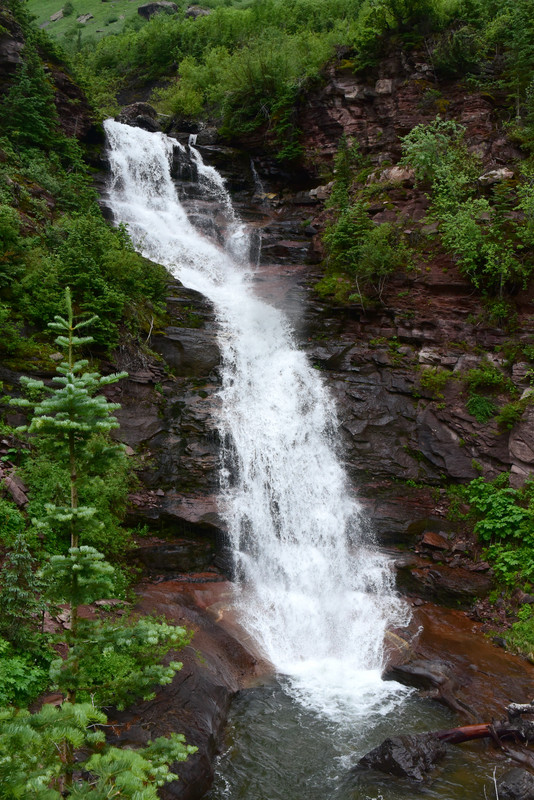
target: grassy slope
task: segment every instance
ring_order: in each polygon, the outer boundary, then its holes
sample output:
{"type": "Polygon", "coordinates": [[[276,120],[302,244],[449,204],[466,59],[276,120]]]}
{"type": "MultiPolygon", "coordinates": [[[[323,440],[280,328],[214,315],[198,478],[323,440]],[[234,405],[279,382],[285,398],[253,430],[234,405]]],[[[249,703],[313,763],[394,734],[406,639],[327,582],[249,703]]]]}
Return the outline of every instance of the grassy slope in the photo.
{"type": "Polygon", "coordinates": [[[74,13],[55,22],[49,22],[50,16],[62,9],[65,0],[29,0],[28,5],[29,9],[35,16],[37,24],[41,26],[48,21],[47,32],[53,36],[61,39],[67,31],[72,30],[73,27],[81,30],[82,40],[88,36],[93,36],[98,39],[111,33],[117,33],[121,31],[125,21],[138,16],[137,11],[138,6],[143,5],[145,0],[113,0],[109,3],[102,0],[73,0],[74,13]],[[83,25],[77,25],[76,18],[81,15],[91,13],[95,18],[83,25]],[[113,23],[107,24],[108,19],[124,17],[113,23]]]}

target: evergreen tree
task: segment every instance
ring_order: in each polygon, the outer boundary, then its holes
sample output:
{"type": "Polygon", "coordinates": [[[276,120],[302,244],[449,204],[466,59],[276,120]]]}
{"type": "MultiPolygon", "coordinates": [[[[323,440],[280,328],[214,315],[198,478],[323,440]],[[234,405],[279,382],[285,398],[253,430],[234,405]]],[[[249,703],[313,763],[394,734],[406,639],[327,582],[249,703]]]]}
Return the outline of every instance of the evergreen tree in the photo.
{"type": "Polygon", "coordinates": [[[35,643],[36,633],[41,623],[44,610],[44,603],[37,598],[42,588],[41,582],[36,574],[36,566],[35,561],[30,552],[24,534],[17,534],[13,547],[5,559],[0,575],[0,634],[18,648],[27,648],[35,643]]]}
{"type": "Polygon", "coordinates": [[[26,44],[24,51],[24,60],[18,70],[14,83],[0,106],[0,126],[13,142],[25,146],[49,147],[53,144],[58,124],[58,117],[54,102],[54,93],[52,85],[46,75],[34,45],[30,42],[26,44]]]}
{"type": "Polygon", "coordinates": [[[173,734],[168,738],[160,738],[137,750],[123,750],[105,745],[105,735],[99,726],[105,725],[108,718],[91,704],[76,704],[64,703],[60,708],[45,704],[37,714],[11,709],[0,709],[0,800],[19,800],[30,797],[34,800],[60,800],[64,798],[89,798],[93,800],[108,800],[113,797],[128,800],[157,800],[159,787],[178,777],[169,770],[168,764],[185,760],[196,748],[185,745],[183,735],[173,734]],[[81,755],[75,765],[67,754],[75,750],[81,755]]]}
{"type": "Polygon", "coordinates": [[[66,318],[57,315],[54,322],[48,326],[60,334],[54,342],[66,350],[66,359],[57,368],[58,375],[52,379],[56,386],[48,387],[40,380],[24,377],[20,381],[28,391],[48,394],[43,400],[13,399],[10,404],[33,409],[33,416],[29,425],[20,427],[18,431],[38,436],[40,440],[45,442],[51,454],[59,464],[68,467],[70,484],[70,503],[64,506],[48,504],[46,518],[40,522],[63,530],[66,524],[70,535],[70,546],[75,549],[79,546],[81,528],[86,532],[99,524],[95,517],[96,511],[94,507],[80,505],[78,499],[78,485],[82,464],[85,475],[92,469],[103,468],[123,450],[121,446],[104,439],[100,447],[88,447],[89,443],[97,435],[106,434],[119,425],[112,413],[120,404],[109,403],[103,395],[95,394],[105,386],[115,383],[128,374],[123,372],[102,377],[99,373],[85,371],[89,361],[74,359],[74,349],[92,342],[92,337],[77,335],[80,330],[92,324],[96,317],[74,324],[70,288],[65,292],[67,313],[66,318]]]}
{"type": "Polygon", "coordinates": [[[50,387],[29,377],[22,380],[28,391],[46,396],[42,400],[14,399],[11,404],[34,410],[30,423],[17,429],[38,438],[41,446],[60,465],[68,467],[70,503],[62,505],[48,503],[45,516],[33,524],[70,535],[68,553],[52,556],[40,572],[46,586],[44,597],[55,603],[65,603],[70,611],[70,628],[56,640],[62,645],[62,656],[52,662],[49,674],[55,686],[65,693],[68,701],[58,711],[45,707],[36,715],[7,711],[0,715],[0,780],[3,768],[7,778],[0,788],[0,798],[36,797],[42,800],[55,800],[61,796],[102,799],[115,796],[140,800],[156,798],[157,786],[173,778],[167,767],[169,761],[183,760],[195,748],[187,748],[180,736],[155,741],[143,752],[124,752],[111,748],[93,755],[82,768],[94,776],[89,782],[77,777],[76,753],[83,747],[103,748],[104,734],[91,732],[90,727],[107,721],[93,704],[113,704],[123,708],[139,695],[150,698],[154,685],[168,683],[182,664],[172,660],[167,666],[158,663],[170,649],[179,649],[190,640],[186,630],[151,618],[105,621],[80,617],[80,607],[114,595],[114,569],[96,549],[83,542],[99,524],[97,508],[78,503],[78,487],[89,471],[113,462],[124,449],[105,438],[118,424],[112,413],[118,406],[97,393],[104,386],[117,382],[125,373],[103,377],[97,372],[86,372],[88,361],[74,359],[74,349],[92,342],[92,337],[77,335],[95,319],[74,324],[70,290],[66,290],[66,317],[57,316],[51,326],[59,335],[54,341],[67,352],[50,387]],[[29,756],[14,771],[10,760],[21,746],[29,756]],[[80,698],[91,701],[90,705],[76,703],[80,698]]]}

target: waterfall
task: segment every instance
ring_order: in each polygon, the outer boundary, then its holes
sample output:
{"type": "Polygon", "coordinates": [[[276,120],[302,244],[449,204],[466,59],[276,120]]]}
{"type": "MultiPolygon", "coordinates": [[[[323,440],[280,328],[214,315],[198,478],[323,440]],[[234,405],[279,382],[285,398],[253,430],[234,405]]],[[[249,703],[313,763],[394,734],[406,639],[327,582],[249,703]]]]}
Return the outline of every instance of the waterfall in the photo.
{"type": "Polygon", "coordinates": [[[336,449],[336,412],[322,379],[297,346],[284,314],[256,297],[252,289],[248,231],[235,214],[223,181],[215,169],[206,165],[191,141],[187,149],[165,136],[106,121],[112,175],[107,196],[116,222],[126,223],[136,248],[150,259],[163,264],[187,286],[201,292],[213,303],[219,323],[219,342],[223,359],[220,427],[225,448],[222,458],[220,503],[233,547],[238,584],[236,599],[242,622],[284,679],[288,691],[305,704],[332,717],[355,720],[372,712],[385,713],[405,692],[398,684],[381,682],[384,634],[388,625],[404,623],[407,611],[394,594],[389,564],[362,533],[360,508],[350,491],[336,449]],[[179,200],[170,173],[174,156],[194,161],[202,191],[219,205],[225,228],[224,247],[210,240],[195,230],[179,200]]]}

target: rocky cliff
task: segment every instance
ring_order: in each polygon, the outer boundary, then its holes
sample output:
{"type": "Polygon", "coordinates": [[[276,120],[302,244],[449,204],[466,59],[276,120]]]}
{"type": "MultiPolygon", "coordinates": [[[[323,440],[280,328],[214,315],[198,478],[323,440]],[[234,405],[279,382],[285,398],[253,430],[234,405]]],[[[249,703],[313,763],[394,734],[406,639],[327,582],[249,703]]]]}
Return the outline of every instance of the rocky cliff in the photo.
{"type": "MultiPolygon", "coordinates": [[[[531,433],[531,407],[511,430],[502,430],[493,420],[481,425],[466,409],[465,373],[486,358],[504,370],[520,395],[529,387],[528,364],[519,349],[532,341],[534,327],[531,289],[515,297],[517,315],[512,325],[501,327],[492,322],[479,295],[459,272],[452,258],[441,250],[424,219],[429,200],[408,171],[394,167],[400,156],[400,138],[419,123],[432,120],[440,109],[466,127],[466,143],[482,160],[482,174],[490,176],[505,168],[513,174],[521,154],[502,132],[500,99],[470,92],[459,82],[439,83],[421,54],[393,52],[372,76],[356,77],[348,70],[332,67],[326,86],[305,101],[299,116],[307,158],[307,178],[301,170],[293,179],[265,156],[255,154],[252,171],[245,153],[214,143],[214,132],[200,130],[199,142],[204,158],[224,172],[241,214],[262,234],[262,253],[256,281],[259,292],[290,313],[300,341],[336,396],[347,469],[361,496],[369,498],[371,513],[382,531],[397,534],[415,520],[442,513],[433,496],[415,488],[413,502],[408,499],[413,484],[436,485],[509,471],[519,485],[534,466],[534,439],[531,433]],[[313,287],[321,273],[320,229],[324,224],[323,204],[329,186],[317,186],[320,171],[327,170],[342,133],[354,138],[376,167],[371,178],[381,189],[378,202],[370,210],[373,222],[399,221],[416,245],[426,238],[417,268],[392,277],[376,309],[364,311],[355,303],[340,306],[318,298],[313,287]],[[436,391],[420,378],[429,366],[449,372],[450,379],[436,391]]],[[[165,337],[154,340],[165,356],[175,358],[180,347],[189,352],[191,374],[206,381],[208,394],[216,382],[216,357],[213,322],[202,310],[203,326],[192,330],[169,328],[165,337]]],[[[212,419],[213,403],[206,398],[194,404],[185,399],[184,436],[188,431],[187,414],[203,409],[206,444],[181,456],[181,463],[195,481],[194,492],[210,496],[216,484],[216,424],[212,419]]],[[[174,479],[158,466],[153,474],[169,485],[174,479]]]]}

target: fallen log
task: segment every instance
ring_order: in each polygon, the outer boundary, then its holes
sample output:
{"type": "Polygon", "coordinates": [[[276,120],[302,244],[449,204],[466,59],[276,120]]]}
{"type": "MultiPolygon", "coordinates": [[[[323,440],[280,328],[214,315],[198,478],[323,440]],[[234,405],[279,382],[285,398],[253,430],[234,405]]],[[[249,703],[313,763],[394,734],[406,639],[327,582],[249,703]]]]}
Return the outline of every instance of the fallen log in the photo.
{"type": "Polygon", "coordinates": [[[439,740],[453,744],[458,744],[469,741],[488,737],[497,742],[503,738],[515,738],[527,743],[534,741],[534,721],[530,719],[523,719],[523,715],[534,715],[534,701],[529,704],[512,704],[506,708],[508,721],[474,724],[441,731],[435,731],[430,734],[439,740]]]}
{"type": "Polygon", "coordinates": [[[470,741],[484,738],[497,736],[498,738],[519,735],[519,730],[511,728],[508,723],[484,723],[475,725],[462,726],[451,729],[431,732],[430,735],[441,741],[452,744],[459,744],[470,741]]]}

